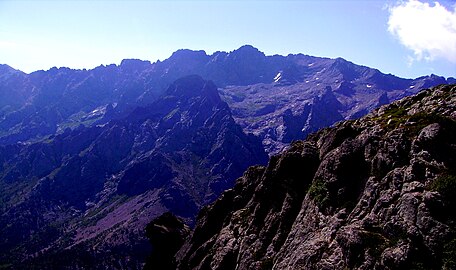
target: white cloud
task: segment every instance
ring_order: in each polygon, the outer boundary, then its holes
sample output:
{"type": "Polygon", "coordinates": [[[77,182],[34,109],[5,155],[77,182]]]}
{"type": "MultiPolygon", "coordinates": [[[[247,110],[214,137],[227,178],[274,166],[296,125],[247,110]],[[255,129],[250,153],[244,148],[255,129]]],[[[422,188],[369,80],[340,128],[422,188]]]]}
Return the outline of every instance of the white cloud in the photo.
{"type": "MultiPolygon", "coordinates": [[[[437,2],[433,4],[425,3],[415,0],[409,0],[405,2],[401,2],[397,5],[389,8],[390,15],[388,22],[388,31],[399,39],[402,44],[413,51],[414,55],[414,60],[423,60],[431,61],[435,59],[445,59],[456,64],[456,5],[453,11],[449,10],[437,2]]],[[[409,59],[409,63],[414,62],[409,59]]]]}

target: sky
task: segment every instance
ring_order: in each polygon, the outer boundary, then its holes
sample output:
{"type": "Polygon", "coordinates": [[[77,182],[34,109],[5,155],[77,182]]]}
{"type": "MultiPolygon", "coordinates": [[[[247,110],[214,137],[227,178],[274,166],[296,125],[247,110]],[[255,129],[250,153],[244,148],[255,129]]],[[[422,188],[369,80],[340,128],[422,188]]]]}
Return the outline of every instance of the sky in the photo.
{"type": "Polygon", "coordinates": [[[93,68],[102,64],[119,64],[122,59],[133,58],[152,61],[163,60],[179,49],[205,50],[209,54],[218,51],[232,51],[248,43],[268,55],[298,53],[331,58],[341,57],[358,64],[376,68],[385,73],[390,73],[401,77],[412,78],[432,74],[456,78],[456,1],[381,0],[371,1],[356,0],[348,1],[329,0],[311,1],[244,1],[240,0],[222,1],[167,1],[163,0],[121,1],[85,1],[81,0],[65,1],[52,1],[0,0],[0,62],[28,73],[41,69],[46,70],[52,67],[93,68]]]}

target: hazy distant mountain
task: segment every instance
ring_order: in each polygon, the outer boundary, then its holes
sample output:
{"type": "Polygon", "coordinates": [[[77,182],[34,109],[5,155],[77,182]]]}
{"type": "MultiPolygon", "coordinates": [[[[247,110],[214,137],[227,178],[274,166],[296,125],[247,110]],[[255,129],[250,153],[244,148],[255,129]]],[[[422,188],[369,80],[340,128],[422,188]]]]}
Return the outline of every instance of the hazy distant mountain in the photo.
{"type": "Polygon", "coordinates": [[[357,65],[340,58],[334,59],[314,57],[301,54],[284,56],[266,56],[256,48],[246,45],[229,53],[220,51],[208,56],[204,51],[178,50],[164,61],[152,63],[139,60],[125,60],[119,65],[100,66],[92,70],[72,70],[67,68],[53,69],[26,74],[3,65],[0,70],[0,144],[9,144],[21,141],[36,141],[53,134],[63,132],[67,127],[75,128],[82,124],[88,126],[105,123],[111,119],[124,117],[137,107],[149,104],[164,92],[169,84],[180,77],[195,74],[212,81],[219,87],[222,97],[232,109],[236,121],[247,131],[260,136],[268,152],[277,152],[294,139],[301,139],[311,132],[340,120],[360,117],[376,107],[415,93],[420,89],[453,81],[433,75],[410,80],[383,74],[377,70],[357,65]]]}

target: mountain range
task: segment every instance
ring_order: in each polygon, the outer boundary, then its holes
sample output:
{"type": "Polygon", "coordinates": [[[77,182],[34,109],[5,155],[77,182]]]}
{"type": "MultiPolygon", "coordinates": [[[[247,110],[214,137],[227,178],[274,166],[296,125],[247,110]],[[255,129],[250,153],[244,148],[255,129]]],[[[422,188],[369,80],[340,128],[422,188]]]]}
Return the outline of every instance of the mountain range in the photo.
{"type": "Polygon", "coordinates": [[[266,165],[269,155],[273,157],[294,141],[305,138],[322,127],[329,127],[342,120],[359,118],[379,106],[418,92],[423,88],[455,82],[454,78],[445,78],[433,75],[412,79],[406,79],[384,74],[377,70],[357,65],[340,58],[332,59],[304,55],[268,56],[248,44],[231,52],[217,52],[209,56],[203,51],[180,50],[164,61],[123,60],[120,65],[101,66],[91,70],[53,69],[25,74],[6,65],[0,65],[0,248],[0,265],[5,268],[48,269],[63,268],[140,269],[151,249],[143,230],[152,219],[170,211],[192,227],[199,210],[213,201],[252,165],[266,165]]]}
{"type": "Polygon", "coordinates": [[[0,144],[39,141],[52,134],[61,133],[68,127],[74,129],[80,125],[89,126],[105,123],[109,120],[123,118],[136,108],[149,104],[160,96],[172,82],[181,77],[197,74],[207,80],[213,81],[218,88],[222,99],[229,104],[235,119],[247,133],[252,133],[260,137],[268,153],[276,153],[294,139],[303,138],[310,133],[344,119],[352,119],[364,115],[376,107],[415,93],[421,89],[440,84],[456,82],[454,78],[446,78],[433,75],[412,79],[405,79],[370,68],[354,64],[341,58],[333,59],[317,57],[300,54],[284,56],[277,55],[267,56],[252,46],[246,45],[231,52],[218,52],[208,55],[203,51],[178,50],[165,60],[153,63],[133,59],[123,60],[120,65],[100,66],[91,70],[74,70],[66,68],[53,68],[47,71],[39,71],[27,74],[5,65],[0,66],[0,144]]]}

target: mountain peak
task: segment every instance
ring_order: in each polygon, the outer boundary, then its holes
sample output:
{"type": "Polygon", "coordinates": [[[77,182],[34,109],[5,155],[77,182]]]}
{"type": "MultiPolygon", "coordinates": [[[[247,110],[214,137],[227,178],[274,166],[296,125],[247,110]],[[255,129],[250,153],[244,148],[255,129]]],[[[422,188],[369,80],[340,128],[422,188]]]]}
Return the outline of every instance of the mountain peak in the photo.
{"type": "Polygon", "coordinates": [[[265,57],[265,54],[256,48],[251,45],[244,45],[242,46],[236,50],[233,51],[229,54],[243,56],[254,55],[262,57],[265,57]]]}
{"type": "Polygon", "coordinates": [[[335,68],[344,69],[352,68],[356,65],[351,62],[343,58],[339,57],[335,59],[334,58],[334,62],[332,66],[335,68]]]}
{"type": "Polygon", "coordinates": [[[245,45],[244,45],[240,47],[237,49],[238,51],[241,50],[247,50],[260,51],[255,47],[251,45],[247,44],[245,45]]]}
{"type": "Polygon", "coordinates": [[[16,73],[20,72],[22,73],[21,71],[17,70],[6,64],[0,64],[0,75],[3,75],[9,73],[16,73]]]}
{"type": "Polygon", "coordinates": [[[171,59],[177,61],[182,61],[195,59],[204,58],[208,57],[208,56],[204,50],[197,50],[183,49],[179,49],[173,53],[169,59],[171,59]]]}
{"type": "Polygon", "coordinates": [[[150,66],[151,66],[151,62],[146,60],[134,59],[123,59],[121,62],[120,67],[125,70],[129,70],[131,71],[135,70],[144,69],[150,66]]]}

